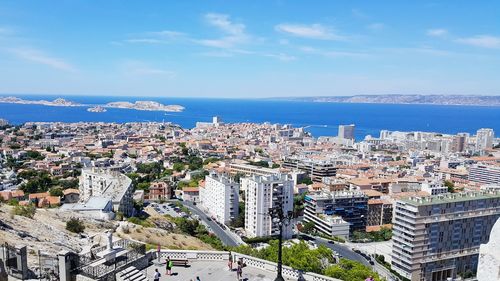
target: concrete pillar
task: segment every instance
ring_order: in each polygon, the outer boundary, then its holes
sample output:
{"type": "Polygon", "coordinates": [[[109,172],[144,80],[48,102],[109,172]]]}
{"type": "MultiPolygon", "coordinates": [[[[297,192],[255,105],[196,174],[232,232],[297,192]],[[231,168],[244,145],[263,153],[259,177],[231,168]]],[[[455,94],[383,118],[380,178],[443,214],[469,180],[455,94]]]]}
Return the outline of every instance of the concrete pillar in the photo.
{"type": "Polygon", "coordinates": [[[71,259],[70,261],[71,255],[70,257],[71,252],[67,251],[62,251],[58,253],[58,260],[59,276],[59,280],[62,281],[71,281],[71,269],[72,271],[71,264],[71,259]]]}
{"type": "Polygon", "coordinates": [[[28,273],[27,254],[27,247],[25,246],[16,246],[16,252],[17,266],[17,270],[21,271],[22,273],[23,278],[27,278],[28,277],[28,273]]]}

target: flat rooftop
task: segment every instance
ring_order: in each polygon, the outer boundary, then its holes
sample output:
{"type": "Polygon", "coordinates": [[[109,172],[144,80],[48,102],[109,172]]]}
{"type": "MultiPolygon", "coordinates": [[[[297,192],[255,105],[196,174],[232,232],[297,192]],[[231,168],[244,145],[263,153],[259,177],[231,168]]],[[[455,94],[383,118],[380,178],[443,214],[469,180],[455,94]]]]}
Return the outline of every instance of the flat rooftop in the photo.
{"type": "MultiPolygon", "coordinates": [[[[173,276],[166,276],[165,271],[165,266],[162,258],[162,262],[161,266],[153,264],[153,265],[145,269],[149,280],[153,280],[155,269],[158,269],[162,276],[161,276],[160,280],[180,281],[188,281],[192,280],[195,281],[197,276],[199,277],[201,281],[232,281],[237,280],[236,271],[236,263],[233,263],[233,271],[229,271],[226,261],[196,261],[190,262],[190,267],[174,266],[172,272],[173,276]]],[[[257,269],[253,267],[248,266],[243,269],[243,280],[252,281],[272,281],[276,278],[276,273],[257,269]]],[[[285,280],[295,280],[286,277],[285,280]]]]}
{"type": "Polygon", "coordinates": [[[500,198],[500,193],[499,189],[494,191],[488,191],[468,192],[456,193],[442,194],[430,196],[422,197],[412,197],[400,199],[399,200],[408,204],[416,206],[423,205],[430,205],[437,204],[450,203],[464,201],[477,200],[495,198],[500,198]]]}

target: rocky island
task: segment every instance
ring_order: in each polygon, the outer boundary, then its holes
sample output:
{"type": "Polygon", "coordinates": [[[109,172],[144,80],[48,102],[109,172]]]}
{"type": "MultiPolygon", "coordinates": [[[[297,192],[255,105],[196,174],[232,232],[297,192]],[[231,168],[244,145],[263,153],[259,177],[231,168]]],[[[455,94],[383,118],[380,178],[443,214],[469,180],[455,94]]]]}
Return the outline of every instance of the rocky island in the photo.
{"type": "Polygon", "coordinates": [[[101,106],[94,106],[96,107],[91,107],[87,109],[88,112],[101,113],[108,111],[103,107],[101,106]]]}
{"type": "Polygon", "coordinates": [[[111,102],[104,105],[94,104],[82,104],[74,102],[61,98],[54,99],[53,101],[41,100],[29,100],[23,99],[16,97],[12,96],[0,97],[0,103],[22,104],[33,105],[56,106],[66,107],[85,106],[90,106],[87,110],[89,112],[94,112],[99,113],[106,112],[106,108],[113,108],[130,109],[148,111],[182,112],[185,108],[180,105],[165,105],[158,102],[152,101],[137,101],[133,103],[131,102],[123,101],[111,102]]]}
{"type": "Polygon", "coordinates": [[[179,105],[164,105],[160,103],[153,101],[137,101],[134,103],[122,101],[117,102],[112,102],[105,105],[104,107],[113,108],[131,109],[149,111],[157,111],[178,112],[182,112],[184,109],[184,107],[179,105]]]}
{"type": "Polygon", "coordinates": [[[21,99],[13,96],[10,96],[6,97],[0,97],[0,103],[5,103],[26,104],[32,104],[50,106],[82,106],[82,104],[81,104],[66,100],[62,98],[58,98],[52,101],[42,100],[29,100],[21,99]]]}

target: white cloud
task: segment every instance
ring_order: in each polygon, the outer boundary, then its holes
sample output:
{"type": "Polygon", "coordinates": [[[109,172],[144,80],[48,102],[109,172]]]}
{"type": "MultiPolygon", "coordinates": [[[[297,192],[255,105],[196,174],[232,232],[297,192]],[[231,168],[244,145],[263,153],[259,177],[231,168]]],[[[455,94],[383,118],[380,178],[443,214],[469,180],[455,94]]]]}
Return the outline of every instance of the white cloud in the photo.
{"type": "Polygon", "coordinates": [[[160,31],[152,32],[147,32],[142,34],[137,37],[127,39],[122,42],[129,43],[152,44],[166,44],[171,42],[175,40],[180,40],[188,38],[187,34],[180,32],[168,30],[164,30],[160,31]]]}
{"type": "Polygon", "coordinates": [[[323,50],[307,46],[305,47],[298,48],[302,51],[306,53],[319,55],[322,56],[330,58],[368,58],[373,56],[367,53],[357,52],[341,51],[337,51],[323,50]]]}
{"type": "Polygon", "coordinates": [[[216,27],[229,34],[238,35],[244,34],[245,29],[245,25],[240,23],[234,23],[230,20],[230,16],[228,15],[222,14],[210,13],[205,15],[205,20],[211,25],[216,27]]]}
{"type": "Polygon", "coordinates": [[[128,39],[124,40],[124,42],[129,43],[135,43],[152,44],[162,44],[166,42],[163,40],[151,38],[136,38],[134,39],[128,39]]]}
{"type": "Polygon", "coordinates": [[[385,28],[385,25],[382,23],[372,23],[367,26],[367,28],[373,31],[376,31],[381,30],[385,28]]]}
{"type": "Polygon", "coordinates": [[[320,24],[313,24],[309,25],[301,24],[280,24],[275,26],[275,30],[284,33],[294,36],[298,37],[314,39],[327,40],[344,40],[345,38],[335,33],[330,29],[320,24]]]}
{"type": "Polygon", "coordinates": [[[222,48],[226,49],[233,48],[238,45],[243,44],[249,42],[250,37],[245,31],[245,25],[240,23],[236,23],[232,22],[229,15],[212,13],[204,15],[204,18],[208,24],[220,30],[224,35],[222,37],[214,39],[202,39],[192,40],[196,43],[205,46],[217,48],[222,48]]]}
{"type": "Polygon", "coordinates": [[[279,53],[275,54],[269,53],[271,54],[264,54],[265,57],[268,57],[277,59],[281,61],[288,62],[288,61],[292,61],[296,60],[296,57],[294,56],[288,55],[283,53],[279,53]]]}
{"type": "Polygon", "coordinates": [[[167,70],[151,66],[151,65],[142,61],[134,60],[127,60],[122,63],[121,67],[126,75],[135,76],[139,75],[142,76],[160,76],[168,78],[173,78],[176,74],[172,71],[167,70]]]}
{"type": "Polygon", "coordinates": [[[488,35],[478,35],[476,36],[456,39],[456,42],[463,44],[479,47],[485,48],[500,49],[500,37],[488,35]]]}
{"type": "Polygon", "coordinates": [[[60,58],[50,56],[46,54],[39,50],[31,48],[12,48],[8,50],[18,57],[24,60],[41,64],[60,70],[71,72],[76,72],[76,69],[72,65],[60,58]]]}
{"type": "Polygon", "coordinates": [[[435,29],[431,29],[427,30],[426,34],[429,36],[434,37],[443,37],[447,35],[448,33],[449,32],[445,29],[439,28],[435,29]]]}

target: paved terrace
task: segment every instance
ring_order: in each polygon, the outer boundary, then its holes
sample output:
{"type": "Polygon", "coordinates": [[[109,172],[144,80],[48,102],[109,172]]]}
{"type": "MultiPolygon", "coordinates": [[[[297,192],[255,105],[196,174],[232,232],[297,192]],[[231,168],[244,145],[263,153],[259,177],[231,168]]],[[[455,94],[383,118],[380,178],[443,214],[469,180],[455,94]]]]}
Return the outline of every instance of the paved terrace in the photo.
{"type": "MultiPolygon", "coordinates": [[[[238,280],[236,274],[236,263],[233,263],[233,271],[229,270],[227,264],[229,253],[222,251],[200,251],[178,250],[162,250],[160,253],[160,263],[158,264],[158,253],[151,251],[151,254],[154,259],[153,264],[144,270],[148,276],[148,280],[153,280],[155,269],[158,269],[162,275],[160,280],[185,281],[196,280],[197,275],[203,281],[231,281],[238,280]],[[167,257],[174,259],[185,259],[189,260],[189,267],[178,266],[174,266],[171,277],[165,274],[165,261],[167,257]]],[[[243,280],[248,281],[272,281],[276,278],[277,267],[276,263],[271,262],[244,255],[237,253],[233,253],[233,259],[237,260],[241,258],[247,266],[243,268],[243,280]]],[[[303,277],[308,281],[342,281],[340,280],[312,273],[302,273],[303,277]]],[[[297,280],[299,276],[299,272],[287,266],[283,266],[283,276],[285,280],[297,280]]]]}
{"type": "MultiPolygon", "coordinates": [[[[162,275],[160,280],[183,281],[188,281],[192,280],[195,281],[197,276],[199,277],[201,281],[224,281],[229,280],[233,281],[237,280],[236,271],[229,271],[226,262],[220,261],[197,261],[190,263],[190,267],[174,266],[172,272],[172,276],[167,276],[165,273],[165,265],[154,265],[147,268],[147,272],[148,280],[153,280],[154,272],[157,268],[162,275]]],[[[273,281],[276,276],[276,273],[269,272],[250,267],[245,267],[243,270],[243,280],[254,281],[273,281]]],[[[289,278],[285,278],[285,280],[294,280],[289,278]]]]}

